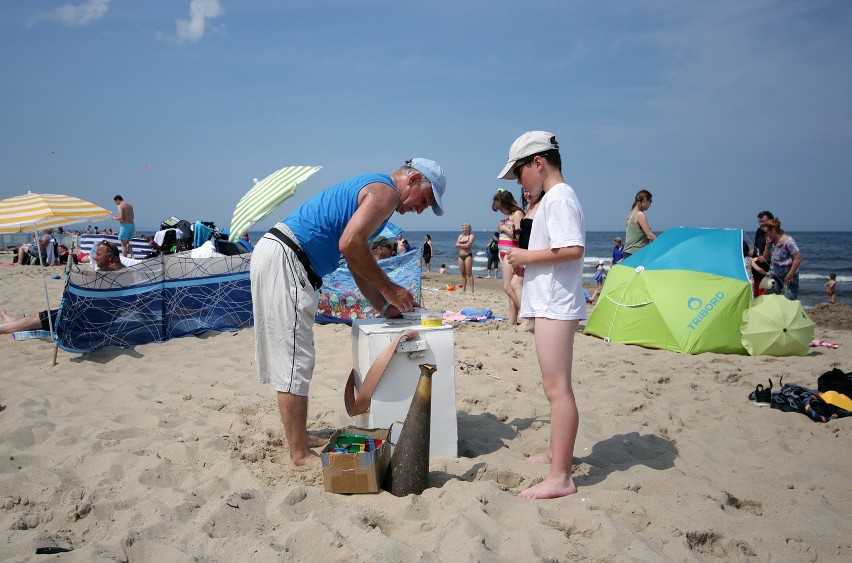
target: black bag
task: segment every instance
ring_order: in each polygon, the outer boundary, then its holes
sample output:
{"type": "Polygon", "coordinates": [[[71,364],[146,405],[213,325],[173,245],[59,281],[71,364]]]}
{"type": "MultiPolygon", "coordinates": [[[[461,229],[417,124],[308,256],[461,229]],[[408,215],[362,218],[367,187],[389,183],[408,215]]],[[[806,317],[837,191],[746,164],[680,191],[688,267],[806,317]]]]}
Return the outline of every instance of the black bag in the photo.
{"type": "Polygon", "coordinates": [[[169,217],[169,218],[162,221],[159,230],[164,230],[173,228],[177,228],[177,224],[182,220],[174,216],[169,217]]]}
{"type": "Polygon", "coordinates": [[[852,410],[852,373],[845,373],[835,367],[834,369],[821,375],[818,379],[818,389],[820,397],[826,402],[842,409],[848,410],[852,410]]]}

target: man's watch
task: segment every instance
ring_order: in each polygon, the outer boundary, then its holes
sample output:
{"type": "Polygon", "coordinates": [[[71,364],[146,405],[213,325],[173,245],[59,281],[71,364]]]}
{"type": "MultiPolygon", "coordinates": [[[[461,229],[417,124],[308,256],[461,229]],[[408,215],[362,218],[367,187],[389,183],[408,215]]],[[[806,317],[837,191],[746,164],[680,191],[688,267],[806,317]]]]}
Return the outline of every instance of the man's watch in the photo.
{"type": "Polygon", "coordinates": [[[380,311],[380,316],[385,317],[387,311],[391,304],[390,302],[386,302],[382,307],[380,311]]]}

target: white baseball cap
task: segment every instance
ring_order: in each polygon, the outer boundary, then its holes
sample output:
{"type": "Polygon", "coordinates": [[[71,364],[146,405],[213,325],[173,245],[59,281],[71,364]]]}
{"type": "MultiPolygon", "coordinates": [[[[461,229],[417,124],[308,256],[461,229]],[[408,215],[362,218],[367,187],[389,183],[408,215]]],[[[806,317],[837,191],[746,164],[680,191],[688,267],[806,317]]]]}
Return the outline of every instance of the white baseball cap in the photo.
{"type": "Polygon", "coordinates": [[[444,172],[438,163],[432,160],[423,158],[414,158],[410,161],[409,165],[425,176],[430,182],[432,186],[435,202],[432,206],[433,213],[437,216],[443,215],[442,197],[445,191],[446,185],[446,180],[444,172]]]}
{"type": "Polygon", "coordinates": [[[513,171],[518,161],[524,158],[551,150],[558,150],[559,148],[555,135],[549,132],[541,131],[530,131],[525,133],[516,139],[511,146],[509,151],[508,162],[498,176],[498,179],[512,180],[517,178],[513,171]]]}

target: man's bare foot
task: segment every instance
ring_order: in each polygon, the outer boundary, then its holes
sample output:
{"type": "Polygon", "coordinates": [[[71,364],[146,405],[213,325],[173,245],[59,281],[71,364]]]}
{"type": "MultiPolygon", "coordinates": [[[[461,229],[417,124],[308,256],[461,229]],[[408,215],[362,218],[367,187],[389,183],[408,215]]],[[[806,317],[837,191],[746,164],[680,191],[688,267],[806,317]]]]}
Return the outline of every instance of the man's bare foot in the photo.
{"type": "Polygon", "coordinates": [[[328,438],[323,438],[320,436],[314,435],[309,433],[307,439],[307,444],[309,448],[321,448],[325,446],[328,442],[328,438]]]}
{"type": "Polygon", "coordinates": [[[294,456],[291,450],[291,465],[296,466],[313,466],[320,465],[322,461],[319,455],[312,451],[308,450],[307,454],[299,456],[294,456]]]}
{"type": "Polygon", "coordinates": [[[520,332],[527,332],[534,333],[534,319],[523,319],[518,326],[517,329],[520,332]]]}
{"type": "Polygon", "coordinates": [[[1,312],[2,316],[3,322],[9,322],[13,320],[14,320],[8,313],[5,309],[1,312]]]}
{"type": "Polygon", "coordinates": [[[551,455],[548,451],[547,453],[537,454],[528,456],[526,459],[527,462],[536,463],[544,463],[549,464],[553,461],[551,455]]]}
{"type": "Polygon", "coordinates": [[[572,477],[568,477],[567,480],[548,477],[543,481],[518,494],[521,498],[536,499],[545,499],[562,497],[577,493],[577,489],[572,477]]]}
{"type": "MultiPolygon", "coordinates": [[[[319,448],[324,447],[328,443],[328,439],[325,439],[319,436],[313,435],[309,433],[307,435],[307,448],[319,448]]],[[[285,437],[284,443],[284,447],[289,449],[289,445],[285,437]]]]}

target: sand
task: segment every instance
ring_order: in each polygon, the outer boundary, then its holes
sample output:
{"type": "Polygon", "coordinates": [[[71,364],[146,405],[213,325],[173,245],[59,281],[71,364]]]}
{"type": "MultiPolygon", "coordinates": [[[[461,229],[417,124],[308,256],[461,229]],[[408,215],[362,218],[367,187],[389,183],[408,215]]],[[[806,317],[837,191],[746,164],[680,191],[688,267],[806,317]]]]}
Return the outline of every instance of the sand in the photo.
{"type": "MultiPolygon", "coordinates": [[[[389,494],[350,496],[325,493],[320,468],[290,468],[282,442],[283,431],[271,387],[257,385],[253,356],[253,330],[205,335],[127,349],[106,349],[83,357],[59,351],[57,366],[51,367],[52,345],[38,341],[13,342],[10,336],[0,336],[0,560],[43,560],[34,550],[48,545],[74,549],[62,561],[544,561],[673,560],[852,561],[848,522],[852,521],[851,418],[816,424],[803,415],[752,406],[746,394],[769,377],[816,387],[816,377],[835,366],[852,371],[852,331],[835,326],[847,309],[820,317],[816,337],[840,344],[840,349],[813,348],[807,357],[781,358],[705,354],[694,356],[609,343],[579,334],[575,344],[574,383],[581,419],[575,454],[576,496],[535,502],[516,495],[546,475],[546,466],[526,462],[523,456],[547,449],[550,411],[542,391],[532,334],[516,332],[504,322],[459,325],[454,329],[460,457],[431,459],[430,488],[418,497],[397,498],[389,494]]],[[[319,358],[312,388],[309,431],[324,436],[350,423],[342,399],[345,377],[352,365],[350,328],[328,324],[314,331],[319,358]]],[[[1,267],[0,307],[17,312],[44,309],[39,268],[1,267]]],[[[486,308],[505,316],[507,305],[496,280],[477,279],[476,294],[425,290],[424,305],[441,309],[486,308]]],[[[424,278],[426,289],[460,282],[458,277],[433,274],[424,278]]],[[[63,281],[48,279],[52,301],[58,303],[63,281]]]]}

